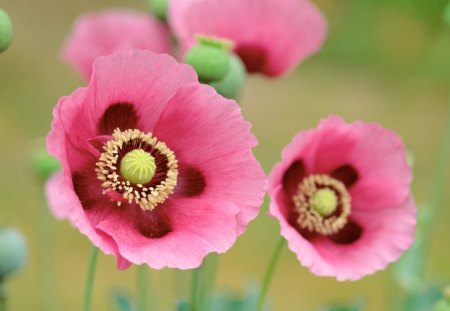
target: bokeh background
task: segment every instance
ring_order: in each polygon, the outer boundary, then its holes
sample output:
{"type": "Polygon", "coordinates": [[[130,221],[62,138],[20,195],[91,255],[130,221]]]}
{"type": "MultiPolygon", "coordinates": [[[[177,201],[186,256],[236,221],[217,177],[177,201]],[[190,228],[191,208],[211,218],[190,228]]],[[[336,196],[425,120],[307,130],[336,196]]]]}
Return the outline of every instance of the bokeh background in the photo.
{"type": "MultiPolygon", "coordinates": [[[[330,28],[329,37],[322,51],[304,63],[295,73],[278,80],[268,80],[259,76],[249,78],[241,103],[245,117],[252,122],[254,131],[260,142],[255,152],[267,173],[280,158],[280,151],[297,131],[315,126],[321,118],[331,114],[340,114],[348,121],[359,119],[378,122],[398,132],[415,159],[413,188],[417,202],[425,201],[428,195],[437,152],[449,106],[450,72],[450,28],[442,22],[445,0],[316,0],[317,4],[328,17],[330,28]]],[[[58,57],[61,45],[75,18],[82,13],[110,7],[129,7],[146,10],[145,0],[1,0],[0,6],[9,12],[15,28],[14,42],[8,51],[0,56],[0,168],[0,223],[16,225],[25,233],[29,246],[29,261],[25,270],[10,281],[10,310],[45,310],[42,292],[50,278],[55,277],[58,310],[80,310],[90,242],[66,222],[58,222],[48,218],[44,230],[38,226],[42,204],[40,185],[31,172],[29,159],[34,145],[48,133],[51,120],[51,111],[60,96],[70,94],[73,89],[83,84],[81,78],[58,57]],[[47,266],[53,267],[54,275],[38,276],[39,267],[47,266]],[[44,240],[51,246],[48,250],[39,237],[40,231],[47,235],[44,240]],[[46,260],[38,260],[44,251],[46,260]]],[[[325,303],[347,303],[361,296],[366,302],[368,311],[390,310],[387,303],[401,293],[390,278],[388,270],[356,282],[339,283],[333,279],[316,277],[298,263],[291,251],[284,249],[269,295],[276,310],[316,311],[325,303]]],[[[277,222],[266,216],[267,199],[259,217],[226,255],[221,256],[216,288],[239,294],[240,290],[260,281],[278,237],[279,229],[277,222]]],[[[435,228],[435,234],[429,249],[425,277],[431,282],[450,282],[450,196],[447,191],[435,228]]],[[[116,271],[114,258],[101,255],[95,283],[94,310],[113,310],[109,298],[112,288],[122,288],[134,296],[136,284],[135,266],[124,272],[116,271]]],[[[151,295],[157,302],[159,311],[173,310],[176,296],[183,291],[181,278],[189,278],[189,272],[180,275],[170,270],[150,271],[151,295]]]]}

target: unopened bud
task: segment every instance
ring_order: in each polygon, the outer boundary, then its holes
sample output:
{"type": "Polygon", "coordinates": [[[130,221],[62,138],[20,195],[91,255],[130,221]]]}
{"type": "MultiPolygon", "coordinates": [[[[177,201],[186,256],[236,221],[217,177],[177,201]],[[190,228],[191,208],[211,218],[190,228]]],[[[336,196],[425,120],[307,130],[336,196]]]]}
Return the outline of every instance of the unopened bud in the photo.
{"type": "Polygon", "coordinates": [[[25,239],[21,233],[16,229],[12,227],[6,226],[4,227],[0,227],[0,279],[3,279],[16,272],[20,271],[24,266],[26,262],[27,256],[27,251],[26,246],[25,239]]]}
{"type": "Polygon", "coordinates": [[[32,153],[32,157],[31,161],[32,163],[32,167],[35,173],[39,180],[45,181],[54,173],[60,169],[60,165],[59,161],[52,156],[51,157],[43,146],[41,147],[37,147],[32,153]]]}
{"type": "Polygon", "coordinates": [[[167,19],[168,5],[168,0],[148,0],[150,5],[150,7],[154,15],[159,19],[163,21],[166,21],[167,19]]]}
{"type": "Polygon", "coordinates": [[[0,53],[6,50],[9,46],[11,42],[13,34],[13,29],[11,21],[8,15],[5,11],[0,8],[0,53]]]}

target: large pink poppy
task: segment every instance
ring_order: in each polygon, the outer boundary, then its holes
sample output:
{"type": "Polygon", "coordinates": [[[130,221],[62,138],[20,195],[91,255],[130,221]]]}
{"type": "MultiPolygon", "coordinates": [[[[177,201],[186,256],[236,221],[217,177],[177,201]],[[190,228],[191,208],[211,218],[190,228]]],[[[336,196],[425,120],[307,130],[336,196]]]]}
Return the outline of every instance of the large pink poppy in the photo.
{"type": "Polygon", "coordinates": [[[206,255],[212,252],[223,253],[232,246],[237,236],[243,233],[248,223],[257,216],[265,191],[266,183],[264,173],[252,153],[252,148],[258,143],[250,131],[250,124],[244,121],[237,103],[219,96],[212,87],[199,84],[195,73],[190,66],[179,64],[169,55],[159,55],[146,51],[134,50],[96,59],[91,81],[87,87],[77,89],[72,95],[61,98],[54,111],[54,119],[47,140],[48,151],[62,162],[62,170],[47,183],[47,193],[51,209],[57,218],[66,218],[105,253],[117,255],[119,268],[127,268],[131,263],[146,264],[157,269],[168,267],[186,269],[198,267],[206,255]]]}

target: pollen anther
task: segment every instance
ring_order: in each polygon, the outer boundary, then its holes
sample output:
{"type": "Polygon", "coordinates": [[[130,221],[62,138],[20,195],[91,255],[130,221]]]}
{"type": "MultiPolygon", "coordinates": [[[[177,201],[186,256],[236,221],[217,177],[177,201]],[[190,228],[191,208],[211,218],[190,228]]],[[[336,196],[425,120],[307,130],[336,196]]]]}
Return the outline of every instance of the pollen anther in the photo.
{"type": "Polygon", "coordinates": [[[328,175],[322,174],[308,176],[299,184],[297,194],[292,198],[298,214],[297,222],[301,228],[306,229],[311,232],[316,232],[323,235],[331,235],[336,233],[344,227],[347,221],[351,211],[351,198],[344,184],[328,175]],[[322,201],[323,206],[318,206],[318,197],[323,196],[322,201]],[[334,199],[331,194],[335,195],[334,199]]]}
{"type": "MultiPolygon", "coordinates": [[[[97,177],[102,183],[104,189],[103,194],[107,194],[111,191],[116,191],[119,195],[119,199],[113,196],[119,207],[124,202],[138,204],[142,210],[153,210],[157,205],[162,203],[172,194],[177,183],[178,169],[177,161],[173,152],[163,142],[159,141],[150,133],[144,133],[136,129],[123,131],[116,129],[113,134],[113,139],[107,141],[103,148],[104,152],[100,156],[99,160],[96,164],[96,169],[97,177]],[[120,171],[121,162],[127,154],[138,150],[146,153],[153,158],[155,167],[153,172],[145,178],[140,178],[129,180],[120,171]]],[[[137,177],[143,177],[138,172],[137,177]]],[[[139,154],[143,157],[147,155],[139,154]]]]}

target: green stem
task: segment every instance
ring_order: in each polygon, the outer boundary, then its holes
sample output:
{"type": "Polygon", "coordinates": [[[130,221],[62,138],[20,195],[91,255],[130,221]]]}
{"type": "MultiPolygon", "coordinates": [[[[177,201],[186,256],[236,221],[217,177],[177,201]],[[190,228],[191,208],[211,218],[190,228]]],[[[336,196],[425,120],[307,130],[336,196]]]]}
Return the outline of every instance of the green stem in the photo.
{"type": "Polygon", "coordinates": [[[272,256],[271,260],[265,274],[262,286],[259,293],[256,307],[255,311],[259,311],[263,310],[263,308],[266,296],[277,264],[285,244],[285,239],[282,237],[280,237],[272,256]]]}
{"type": "Polygon", "coordinates": [[[437,159],[436,165],[431,184],[429,200],[429,206],[430,210],[428,223],[425,232],[425,239],[424,247],[426,248],[424,251],[426,255],[428,253],[427,249],[430,247],[432,238],[434,234],[436,226],[435,224],[437,219],[439,219],[438,215],[447,187],[447,179],[450,169],[450,109],[449,109],[444,130],[442,137],[437,159]]]}
{"type": "Polygon", "coordinates": [[[0,280],[0,311],[6,311],[8,310],[7,305],[7,296],[6,287],[4,281],[5,280],[0,280]]]}
{"type": "MultiPolygon", "coordinates": [[[[53,250],[53,223],[44,197],[42,196],[41,200],[42,202],[38,208],[37,226],[38,234],[38,271],[39,283],[41,284],[40,288],[43,299],[44,309],[50,311],[59,310],[56,293],[54,269],[53,250]]],[[[44,185],[42,184],[40,188],[43,189],[44,185]]]]}
{"type": "Polygon", "coordinates": [[[200,311],[199,300],[198,302],[201,282],[201,267],[196,269],[192,270],[192,279],[191,288],[190,307],[190,311],[200,311]]]}
{"type": "Polygon", "coordinates": [[[205,259],[205,263],[202,268],[203,276],[203,287],[200,294],[200,302],[203,308],[207,308],[207,307],[210,302],[211,294],[213,291],[215,279],[216,274],[218,265],[219,257],[217,254],[211,254],[205,259]]]}
{"type": "Polygon", "coordinates": [[[141,311],[146,311],[147,309],[147,299],[149,291],[148,290],[148,284],[147,267],[144,265],[140,265],[142,266],[138,266],[137,276],[138,282],[138,310],[141,311]]]}
{"type": "Polygon", "coordinates": [[[91,250],[88,263],[88,267],[85,287],[84,294],[83,311],[90,311],[91,309],[91,303],[92,299],[93,287],[95,273],[98,254],[99,253],[98,249],[94,245],[91,250]]]}

